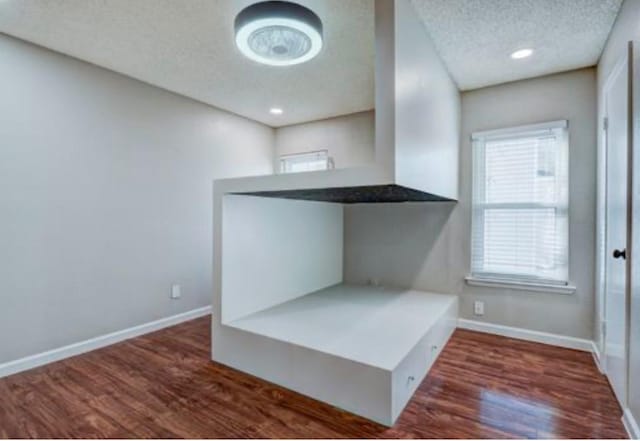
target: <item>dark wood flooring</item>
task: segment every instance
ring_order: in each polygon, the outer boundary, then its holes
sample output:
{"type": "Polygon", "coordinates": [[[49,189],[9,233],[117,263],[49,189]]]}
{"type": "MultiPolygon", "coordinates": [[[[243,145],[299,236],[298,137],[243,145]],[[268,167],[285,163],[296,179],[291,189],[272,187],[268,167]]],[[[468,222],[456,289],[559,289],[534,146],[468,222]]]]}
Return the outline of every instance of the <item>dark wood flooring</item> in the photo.
{"type": "Polygon", "coordinates": [[[457,330],[434,367],[393,428],[385,427],[210,361],[209,356],[210,327],[208,318],[193,321],[0,380],[0,436],[18,438],[177,438],[371,438],[621,438],[626,436],[620,421],[621,413],[605,378],[597,371],[590,354],[469,331],[457,330]]]}

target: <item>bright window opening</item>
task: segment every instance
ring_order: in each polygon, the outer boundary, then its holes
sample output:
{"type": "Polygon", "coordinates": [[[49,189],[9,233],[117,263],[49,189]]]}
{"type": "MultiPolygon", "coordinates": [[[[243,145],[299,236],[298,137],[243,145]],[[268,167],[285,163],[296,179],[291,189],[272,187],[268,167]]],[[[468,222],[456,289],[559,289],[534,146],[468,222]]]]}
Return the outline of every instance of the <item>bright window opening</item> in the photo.
{"type": "Polygon", "coordinates": [[[553,122],[522,127],[477,133],[473,135],[474,164],[472,222],[472,256],[471,267],[472,277],[496,280],[568,285],[568,137],[566,121],[553,122]]]}
{"type": "Polygon", "coordinates": [[[333,161],[328,155],[328,150],[322,150],[322,151],[285,155],[280,156],[280,173],[292,173],[328,170],[333,168],[333,161]]]}

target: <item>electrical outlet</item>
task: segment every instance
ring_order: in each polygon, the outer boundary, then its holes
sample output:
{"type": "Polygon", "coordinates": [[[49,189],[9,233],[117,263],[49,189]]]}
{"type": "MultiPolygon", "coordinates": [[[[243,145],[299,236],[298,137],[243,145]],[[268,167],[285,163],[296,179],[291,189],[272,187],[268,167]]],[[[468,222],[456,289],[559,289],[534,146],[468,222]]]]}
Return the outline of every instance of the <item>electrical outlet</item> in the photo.
{"type": "Polygon", "coordinates": [[[475,301],[474,304],[474,315],[480,316],[484,315],[484,302],[482,301],[475,301]]]}
{"type": "Polygon", "coordinates": [[[171,288],[171,292],[170,297],[172,299],[179,299],[181,296],[181,286],[178,284],[173,284],[171,288]]]}

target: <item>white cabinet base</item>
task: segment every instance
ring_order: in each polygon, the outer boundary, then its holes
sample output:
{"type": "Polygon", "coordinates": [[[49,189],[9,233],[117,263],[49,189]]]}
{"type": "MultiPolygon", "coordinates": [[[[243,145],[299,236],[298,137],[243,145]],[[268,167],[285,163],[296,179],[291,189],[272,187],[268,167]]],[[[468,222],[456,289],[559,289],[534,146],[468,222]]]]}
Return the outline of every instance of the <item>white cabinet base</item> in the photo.
{"type": "Polygon", "coordinates": [[[313,293],[231,322],[214,326],[213,353],[214,360],[388,426],[392,425],[404,408],[455,329],[457,317],[458,301],[456,296],[343,284],[313,293]]]}

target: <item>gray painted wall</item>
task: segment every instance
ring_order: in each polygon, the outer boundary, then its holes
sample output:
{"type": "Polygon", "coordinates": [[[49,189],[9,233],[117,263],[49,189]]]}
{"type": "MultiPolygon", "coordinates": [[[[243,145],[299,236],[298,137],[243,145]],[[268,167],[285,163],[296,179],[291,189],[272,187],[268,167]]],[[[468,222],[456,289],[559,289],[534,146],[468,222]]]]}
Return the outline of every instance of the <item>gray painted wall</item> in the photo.
{"type": "MultiPolygon", "coordinates": [[[[336,168],[357,167],[373,163],[375,154],[375,113],[372,111],[356,113],[329,119],[278,128],[275,130],[276,160],[281,155],[320,150],[329,150],[329,156],[333,157],[336,168]]],[[[275,167],[279,167],[278,162],[275,167]]]]}
{"type": "Polygon", "coordinates": [[[270,128],[91,65],[0,35],[0,210],[0,302],[0,363],[8,361],[210,304],[212,288],[212,182],[214,178],[272,173],[274,132],[270,128]],[[168,299],[172,282],[182,284],[182,300],[168,299]]]}
{"type": "Polygon", "coordinates": [[[462,93],[462,127],[460,161],[460,198],[458,204],[441,203],[393,205],[358,205],[345,208],[345,280],[360,283],[376,278],[383,284],[460,294],[460,317],[589,339],[592,339],[594,299],[594,263],[596,163],[596,70],[591,68],[462,93]],[[570,130],[570,279],[577,287],[576,294],[568,295],[466,286],[464,280],[470,267],[471,195],[471,133],[480,130],[513,126],[568,118],[570,130]],[[485,315],[481,317],[472,316],[473,300],[485,300],[485,315]]]}
{"type": "MultiPolygon", "coordinates": [[[[615,66],[623,56],[626,56],[628,41],[640,41],[640,0],[625,0],[623,3],[598,65],[598,117],[600,122],[604,111],[604,101],[603,96],[605,83],[615,66]]],[[[628,406],[636,422],[640,422],[640,378],[638,374],[640,370],[640,304],[637,300],[640,296],[635,292],[631,302],[629,367],[628,406]]],[[[596,317],[601,319],[604,314],[602,305],[603,297],[598,297],[596,317]]],[[[599,345],[602,349],[602,338],[597,319],[595,333],[599,345]]],[[[599,135],[598,140],[599,155],[603,155],[603,138],[599,135]]],[[[638,259],[635,252],[632,260],[637,266],[638,259]]],[[[605,250],[607,258],[611,250],[605,250]]],[[[640,269],[634,269],[634,273],[639,273],[640,269]]],[[[636,234],[639,227],[634,225],[636,234]]],[[[634,281],[639,277],[634,274],[634,281]]],[[[638,169],[633,172],[638,174],[638,169]]]]}

